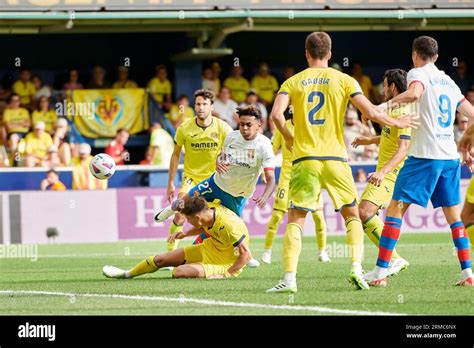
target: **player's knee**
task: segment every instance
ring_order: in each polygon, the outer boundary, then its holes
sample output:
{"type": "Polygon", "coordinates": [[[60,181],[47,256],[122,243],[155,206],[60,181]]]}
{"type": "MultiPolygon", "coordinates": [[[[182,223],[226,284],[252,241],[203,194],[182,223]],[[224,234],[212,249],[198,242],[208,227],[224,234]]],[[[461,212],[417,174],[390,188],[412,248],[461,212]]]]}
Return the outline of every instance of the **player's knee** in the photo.
{"type": "Polygon", "coordinates": [[[376,213],[371,210],[373,209],[369,209],[369,207],[363,202],[362,202],[359,207],[359,215],[362,222],[365,222],[371,217],[376,213]]]}
{"type": "Polygon", "coordinates": [[[164,255],[156,255],[153,260],[156,266],[159,268],[167,266],[166,261],[166,259],[164,255]]]}
{"type": "Polygon", "coordinates": [[[186,266],[186,265],[176,267],[173,271],[173,278],[194,278],[198,276],[194,270],[194,269],[191,268],[186,266]]]}
{"type": "Polygon", "coordinates": [[[466,225],[473,224],[474,222],[474,211],[470,209],[467,210],[463,209],[463,210],[461,213],[461,219],[465,226],[466,225]]]}

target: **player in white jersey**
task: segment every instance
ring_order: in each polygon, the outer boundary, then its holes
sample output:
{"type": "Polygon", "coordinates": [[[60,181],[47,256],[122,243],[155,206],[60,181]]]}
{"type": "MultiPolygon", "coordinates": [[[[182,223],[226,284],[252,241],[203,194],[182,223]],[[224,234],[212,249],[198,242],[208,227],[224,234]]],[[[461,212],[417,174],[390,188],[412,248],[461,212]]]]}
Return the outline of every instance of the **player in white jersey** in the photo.
{"type": "Polygon", "coordinates": [[[441,207],[452,232],[452,236],[461,266],[461,279],[456,285],[467,286],[474,286],[474,279],[472,275],[468,236],[460,217],[461,194],[460,189],[460,161],[454,137],[453,124],[457,111],[467,116],[474,117],[474,109],[465,99],[458,87],[448,75],[438,69],[434,64],[438,56],[438,46],[436,40],[427,36],[421,36],[414,40],[412,48],[412,58],[414,67],[407,75],[408,90],[395,97],[388,103],[388,107],[395,107],[406,103],[419,102],[420,116],[420,127],[412,132],[412,140],[407,159],[397,178],[391,203],[387,209],[385,224],[379,246],[379,253],[375,269],[364,276],[368,283],[373,286],[386,286],[387,280],[386,275],[392,252],[399,238],[403,215],[411,203],[426,207],[430,199],[434,208],[441,207]]]}
{"type": "MultiPolygon", "coordinates": [[[[258,130],[261,126],[261,115],[259,109],[251,105],[251,106],[237,108],[237,113],[239,117],[239,130],[231,132],[226,136],[223,147],[216,164],[216,172],[210,177],[193,187],[187,194],[159,212],[155,217],[156,222],[164,221],[174,214],[187,200],[198,194],[204,197],[207,201],[211,202],[217,199],[226,207],[241,217],[247,200],[253,195],[260,174],[264,171],[265,183],[265,188],[262,195],[253,199],[259,208],[264,208],[275,187],[275,157],[270,139],[260,134],[258,130]]],[[[195,242],[200,243],[207,236],[203,232],[195,242]]],[[[252,259],[248,265],[255,267],[259,265],[257,260],[252,259]]]]}

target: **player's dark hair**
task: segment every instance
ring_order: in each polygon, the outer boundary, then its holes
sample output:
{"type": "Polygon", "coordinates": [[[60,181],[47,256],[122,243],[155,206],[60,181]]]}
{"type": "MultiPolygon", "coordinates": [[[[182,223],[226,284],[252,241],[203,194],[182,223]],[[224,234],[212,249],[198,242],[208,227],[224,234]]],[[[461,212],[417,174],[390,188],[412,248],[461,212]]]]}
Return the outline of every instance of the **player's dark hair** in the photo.
{"type": "Polygon", "coordinates": [[[189,216],[192,216],[198,213],[206,210],[209,209],[207,202],[203,197],[197,196],[198,197],[194,197],[190,198],[187,202],[185,202],[184,206],[180,211],[181,214],[189,216]]]}
{"type": "Polygon", "coordinates": [[[389,85],[394,84],[397,89],[398,93],[401,93],[407,90],[407,73],[405,70],[401,69],[391,69],[386,71],[383,78],[388,80],[387,81],[388,86],[389,85]]]}
{"type": "Polygon", "coordinates": [[[432,58],[436,55],[438,54],[438,45],[437,41],[433,38],[428,36],[421,36],[419,37],[414,39],[412,47],[412,50],[418,53],[423,60],[427,60],[432,58]]]}
{"type": "Polygon", "coordinates": [[[331,45],[332,45],[330,36],[324,32],[313,32],[307,36],[305,43],[305,48],[313,59],[322,59],[326,57],[331,51],[331,45]]]}
{"type": "Polygon", "coordinates": [[[118,135],[123,132],[127,132],[128,134],[128,130],[125,128],[119,128],[116,133],[116,135],[118,135]]]}
{"type": "Polygon", "coordinates": [[[209,99],[211,102],[211,104],[214,104],[215,97],[215,93],[211,90],[205,89],[199,89],[195,91],[194,96],[194,103],[199,96],[200,96],[205,99],[209,99]]]}
{"type": "Polygon", "coordinates": [[[238,107],[236,109],[236,112],[239,117],[244,116],[252,116],[256,118],[256,120],[261,120],[262,116],[260,111],[258,107],[254,105],[250,105],[246,106],[238,107]]]}

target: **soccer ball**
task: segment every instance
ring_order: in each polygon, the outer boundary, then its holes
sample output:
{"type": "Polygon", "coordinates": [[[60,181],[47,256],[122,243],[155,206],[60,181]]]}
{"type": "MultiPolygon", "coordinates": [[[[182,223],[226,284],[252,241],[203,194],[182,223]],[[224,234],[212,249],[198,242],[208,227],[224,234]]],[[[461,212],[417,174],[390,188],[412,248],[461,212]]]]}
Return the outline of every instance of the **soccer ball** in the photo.
{"type": "Polygon", "coordinates": [[[115,163],[112,157],[104,153],[100,153],[93,157],[89,165],[89,169],[93,176],[101,180],[105,179],[109,179],[114,173],[116,169],[115,163]]]}

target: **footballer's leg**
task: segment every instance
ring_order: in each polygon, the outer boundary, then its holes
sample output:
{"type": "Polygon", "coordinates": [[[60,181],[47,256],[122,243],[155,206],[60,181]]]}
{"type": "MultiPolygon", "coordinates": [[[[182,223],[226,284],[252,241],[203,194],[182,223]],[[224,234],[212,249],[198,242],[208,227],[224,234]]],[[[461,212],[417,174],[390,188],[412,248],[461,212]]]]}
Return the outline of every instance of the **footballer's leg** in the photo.
{"type": "Polygon", "coordinates": [[[266,233],[264,249],[261,259],[263,263],[270,264],[271,262],[271,253],[274,240],[282,220],[287,211],[288,203],[288,186],[280,187],[280,185],[277,189],[273,208],[272,215],[268,224],[266,233]]]}
{"type": "MultiPolygon", "coordinates": [[[[384,225],[382,219],[377,215],[380,205],[377,205],[383,200],[374,202],[370,192],[375,193],[375,191],[380,191],[381,187],[377,187],[369,183],[362,197],[359,207],[359,212],[365,233],[376,247],[378,248],[384,225]],[[364,199],[365,193],[368,199],[364,199]]],[[[399,255],[394,248],[388,271],[387,276],[395,275],[409,266],[409,263],[399,255]]]]}
{"type": "Polygon", "coordinates": [[[298,209],[290,208],[288,212],[288,221],[283,240],[283,254],[284,272],[283,277],[274,287],[267,290],[268,293],[277,292],[289,292],[294,293],[297,291],[296,280],[297,266],[302,247],[302,232],[307,211],[298,209]]]}
{"type": "Polygon", "coordinates": [[[302,245],[302,234],[305,218],[308,211],[315,212],[317,207],[317,203],[313,197],[319,197],[321,190],[320,176],[323,164],[319,161],[313,160],[306,160],[293,164],[290,185],[290,208],[288,212],[288,219],[283,240],[283,252],[284,274],[282,279],[273,287],[267,290],[267,292],[297,292],[296,279],[297,267],[302,245]]]}
{"type": "Polygon", "coordinates": [[[441,206],[447,221],[451,229],[453,242],[457,250],[458,258],[461,268],[461,280],[456,284],[463,286],[474,286],[474,279],[472,273],[469,240],[465,227],[461,219],[461,193],[460,186],[461,168],[459,160],[442,161],[443,169],[432,195],[431,199],[434,209],[441,206]]]}
{"type": "Polygon", "coordinates": [[[113,278],[133,278],[145,274],[154,272],[161,268],[166,267],[175,267],[181,265],[185,262],[185,252],[183,248],[181,248],[167,253],[154,256],[150,256],[146,258],[129,270],[121,269],[117,267],[108,265],[103,267],[103,273],[106,277],[113,278]]]}
{"type": "Polygon", "coordinates": [[[315,231],[317,243],[318,250],[319,252],[318,257],[319,261],[326,263],[331,261],[328,254],[326,249],[327,243],[327,226],[324,215],[324,205],[321,193],[318,202],[318,206],[316,211],[312,213],[312,215],[315,225],[315,231]]]}
{"type": "Polygon", "coordinates": [[[181,265],[175,268],[173,272],[173,278],[204,278],[206,277],[203,265],[199,263],[195,263],[191,264],[187,264],[181,265]]]}
{"type": "Polygon", "coordinates": [[[461,213],[461,217],[462,221],[466,227],[467,232],[470,240],[471,249],[474,249],[474,175],[470,181],[468,187],[466,191],[466,197],[464,205],[461,213]]]}

